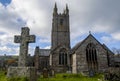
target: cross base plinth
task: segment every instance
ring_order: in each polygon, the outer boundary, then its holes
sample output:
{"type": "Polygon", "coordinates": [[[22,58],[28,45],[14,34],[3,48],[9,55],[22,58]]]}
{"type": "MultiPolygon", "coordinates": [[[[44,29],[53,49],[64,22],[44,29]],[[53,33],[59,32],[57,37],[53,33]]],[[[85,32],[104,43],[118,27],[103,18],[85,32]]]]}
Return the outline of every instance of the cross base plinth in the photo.
{"type": "Polygon", "coordinates": [[[36,71],[37,70],[33,67],[9,67],[8,69],[7,76],[8,78],[15,77],[26,77],[30,80],[28,81],[36,81],[37,76],[36,71]]]}

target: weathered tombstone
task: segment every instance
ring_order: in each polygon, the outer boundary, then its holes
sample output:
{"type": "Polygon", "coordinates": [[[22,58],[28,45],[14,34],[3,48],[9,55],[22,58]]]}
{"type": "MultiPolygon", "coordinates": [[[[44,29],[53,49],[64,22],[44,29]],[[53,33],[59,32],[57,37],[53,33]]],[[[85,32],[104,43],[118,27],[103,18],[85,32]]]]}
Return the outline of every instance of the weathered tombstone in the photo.
{"type": "Polygon", "coordinates": [[[20,51],[18,63],[18,67],[10,67],[8,68],[8,72],[7,77],[17,77],[15,76],[20,77],[29,77],[27,78],[31,81],[36,81],[36,69],[33,67],[29,67],[27,66],[28,60],[27,61],[28,51],[28,44],[34,42],[35,42],[35,36],[33,35],[29,35],[29,31],[30,31],[28,27],[23,27],[22,29],[21,36],[17,35],[18,36],[15,36],[14,42],[16,43],[20,43],[20,51]]]}
{"type": "Polygon", "coordinates": [[[72,67],[69,66],[71,65],[67,66],[68,69],[66,73],[70,73],[68,74],[72,73],[72,67]]]}
{"type": "Polygon", "coordinates": [[[92,77],[94,76],[94,71],[91,69],[89,72],[89,76],[92,77]]]}
{"type": "Polygon", "coordinates": [[[48,78],[48,71],[45,67],[43,70],[43,78],[48,78]]]}
{"type": "Polygon", "coordinates": [[[52,69],[50,69],[49,74],[50,77],[54,77],[55,75],[55,71],[52,69]]]}
{"type": "Polygon", "coordinates": [[[55,75],[55,71],[53,69],[52,71],[52,77],[56,76],[55,75]]]}

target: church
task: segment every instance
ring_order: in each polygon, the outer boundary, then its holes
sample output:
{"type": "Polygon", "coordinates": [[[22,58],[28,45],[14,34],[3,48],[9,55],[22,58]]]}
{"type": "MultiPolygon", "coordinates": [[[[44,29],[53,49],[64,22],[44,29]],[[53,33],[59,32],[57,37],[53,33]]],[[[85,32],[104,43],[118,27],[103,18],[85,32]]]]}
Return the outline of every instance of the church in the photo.
{"type": "Polygon", "coordinates": [[[67,5],[66,4],[66,8],[63,13],[58,13],[58,9],[56,3],[53,10],[52,28],[51,33],[51,48],[49,49],[39,49],[41,48],[37,46],[35,49],[34,60],[35,61],[34,64],[37,70],[41,72],[44,68],[51,69],[52,69],[57,73],[63,73],[70,72],[75,73],[88,72],[91,70],[95,72],[104,72],[108,67],[112,66],[113,58],[113,53],[105,44],[101,44],[91,33],[84,39],[78,43],[73,47],[71,49],[70,40],[70,33],[69,16],[69,9],[67,5]]]}

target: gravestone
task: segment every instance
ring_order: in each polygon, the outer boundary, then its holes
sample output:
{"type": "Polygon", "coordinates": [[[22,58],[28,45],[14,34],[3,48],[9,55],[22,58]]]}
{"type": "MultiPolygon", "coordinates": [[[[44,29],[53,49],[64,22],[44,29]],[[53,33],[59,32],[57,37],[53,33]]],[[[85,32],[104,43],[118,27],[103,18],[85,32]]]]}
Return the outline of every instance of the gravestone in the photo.
{"type": "Polygon", "coordinates": [[[48,69],[49,75],[49,77],[54,77],[55,76],[55,72],[53,68],[52,68],[50,65],[48,69]]]}
{"type": "Polygon", "coordinates": [[[19,54],[18,67],[10,67],[8,68],[8,72],[7,77],[17,77],[15,76],[20,77],[29,77],[27,78],[31,81],[36,81],[36,69],[33,67],[29,67],[27,66],[28,60],[27,61],[28,55],[28,44],[34,42],[35,42],[35,35],[29,35],[29,31],[30,31],[28,27],[24,27],[22,28],[21,37],[20,35],[16,35],[14,41],[16,43],[20,43],[20,50],[19,54]]]}
{"type": "Polygon", "coordinates": [[[45,67],[43,70],[43,78],[48,78],[48,71],[45,67]]]}
{"type": "Polygon", "coordinates": [[[92,77],[94,76],[94,71],[91,69],[89,72],[89,76],[92,77]]]}
{"type": "Polygon", "coordinates": [[[49,75],[50,77],[54,77],[55,75],[55,71],[52,69],[49,70],[49,75]]]}
{"type": "Polygon", "coordinates": [[[55,75],[55,71],[53,70],[51,70],[52,74],[52,77],[56,76],[55,75]]]}

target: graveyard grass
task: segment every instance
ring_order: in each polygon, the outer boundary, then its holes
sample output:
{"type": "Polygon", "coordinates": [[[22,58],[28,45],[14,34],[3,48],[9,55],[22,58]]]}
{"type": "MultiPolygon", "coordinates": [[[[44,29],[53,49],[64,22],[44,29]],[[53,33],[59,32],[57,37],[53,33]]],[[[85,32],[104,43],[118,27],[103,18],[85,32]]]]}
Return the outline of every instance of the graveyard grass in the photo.
{"type": "Polygon", "coordinates": [[[37,80],[40,81],[106,81],[102,79],[104,78],[103,75],[104,74],[97,74],[93,77],[84,76],[81,74],[55,74],[57,75],[53,78],[42,78],[42,77],[37,80]]]}
{"type": "Polygon", "coordinates": [[[5,74],[5,72],[4,71],[0,71],[0,81],[7,81],[5,74]]]}
{"type": "Polygon", "coordinates": [[[6,72],[4,71],[0,71],[0,81],[27,81],[29,80],[25,77],[19,78],[19,77],[7,78],[6,76],[6,72]]]}
{"type": "MultiPolygon", "coordinates": [[[[103,79],[103,74],[97,74],[93,77],[90,77],[84,76],[80,74],[55,74],[57,75],[53,78],[43,78],[41,75],[40,79],[39,77],[37,81],[106,81],[104,80],[103,79]]],[[[18,77],[14,78],[8,78],[10,79],[6,78],[5,72],[1,71],[0,72],[0,81],[28,81],[28,79],[24,77],[22,78],[16,78],[18,77]]]]}

